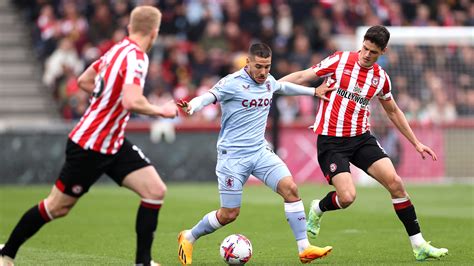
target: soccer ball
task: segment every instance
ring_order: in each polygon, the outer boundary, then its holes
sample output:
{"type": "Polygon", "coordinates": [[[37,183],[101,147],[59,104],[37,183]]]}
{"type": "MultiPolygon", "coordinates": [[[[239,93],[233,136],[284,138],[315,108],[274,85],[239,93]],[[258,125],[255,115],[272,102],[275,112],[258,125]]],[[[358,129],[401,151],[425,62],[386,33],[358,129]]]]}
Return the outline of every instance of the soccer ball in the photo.
{"type": "Polygon", "coordinates": [[[252,245],[249,239],[243,235],[239,234],[232,234],[225,238],[222,242],[220,246],[220,254],[223,259],[227,264],[232,265],[242,265],[249,261],[252,255],[252,245]]]}

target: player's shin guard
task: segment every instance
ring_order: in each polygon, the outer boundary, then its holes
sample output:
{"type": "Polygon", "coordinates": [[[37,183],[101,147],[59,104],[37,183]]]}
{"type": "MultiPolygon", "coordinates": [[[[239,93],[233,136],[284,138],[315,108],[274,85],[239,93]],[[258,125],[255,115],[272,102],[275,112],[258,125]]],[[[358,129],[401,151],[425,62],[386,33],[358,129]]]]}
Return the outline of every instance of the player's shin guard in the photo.
{"type": "Polygon", "coordinates": [[[329,211],[340,209],[342,208],[339,203],[336,191],[331,191],[319,202],[319,206],[320,210],[324,212],[329,211]]]}
{"type": "Polygon", "coordinates": [[[45,224],[53,219],[47,208],[46,200],[42,200],[38,205],[33,207],[26,212],[24,214],[12,232],[8,240],[2,250],[0,255],[9,257],[14,259],[19,248],[25,242],[38,231],[45,224]]]}
{"type": "Polygon", "coordinates": [[[199,222],[192,228],[191,233],[194,239],[196,240],[202,236],[209,234],[215,231],[223,226],[218,220],[217,217],[217,211],[212,211],[204,216],[202,220],[199,222]]]}
{"type": "Polygon", "coordinates": [[[412,236],[417,234],[420,233],[420,226],[419,226],[416,214],[415,209],[411,202],[408,198],[400,198],[396,199],[392,199],[392,202],[397,215],[404,225],[407,232],[409,236],[412,236]]]}
{"type": "Polygon", "coordinates": [[[158,215],[163,202],[162,200],[156,200],[142,199],[140,206],[138,210],[136,222],[137,243],[136,258],[136,264],[140,265],[149,266],[152,259],[151,256],[151,249],[154,237],[154,233],[157,227],[158,215]]]}

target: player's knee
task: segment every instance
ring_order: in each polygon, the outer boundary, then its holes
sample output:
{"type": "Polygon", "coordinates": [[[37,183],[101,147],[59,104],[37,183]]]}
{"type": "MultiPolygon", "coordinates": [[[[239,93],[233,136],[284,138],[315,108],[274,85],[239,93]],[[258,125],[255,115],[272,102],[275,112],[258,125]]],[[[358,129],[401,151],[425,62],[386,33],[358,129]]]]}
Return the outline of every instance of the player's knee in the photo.
{"type": "Polygon", "coordinates": [[[355,191],[345,191],[347,192],[339,193],[338,192],[337,197],[338,203],[339,203],[341,208],[346,208],[350,206],[355,200],[356,199],[356,195],[355,191]]]}
{"type": "Polygon", "coordinates": [[[67,215],[70,211],[72,209],[73,205],[69,205],[57,204],[59,205],[54,205],[49,208],[49,212],[54,219],[63,217],[67,215]]]}
{"type": "Polygon", "coordinates": [[[390,180],[387,185],[390,192],[393,197],[398,197],[398,198],[407,196],[407,195],[402,179],[396,174],[395,174],[388,180],[390,180]]]}
{"type": "Polygon", "coordinates": [[[281,189],[281,193],[280,193],[285,200],[286,201],[294,201],[299,199],[298,189],[297,185],[293,182],[286,184],[286,186],[281,189]]]}
{"type": "Polygon", "coordinates": [[[155,184],[157,185],[147,187],[146,191],[141,195],[143,199],[144,198],[156,200],[160,200],[164,199],[165,196],[167,191],[167,186],[163,183],[161,184],[155,184]]]}
{"type": "Polygon", "coordinates": [[[219,222],[223,225],[230,223],[236,220],[240,213],[240,208],[233,208],[231,209],[221,210],[219,213],[219,222]]]}
{"type": "Polygon", "coordinates": [[[46,212],[50,217],[50,218],[54,219],[66,216],[70,211],[73,207],[77,201],[77,199],[67,198],[61,197],[56,194],[50,194],[47,199],[43,200],[40,204],[41,205],[42,204],[46,212]]]}
{"type": "Polygon", "coordinates": [[[293,180],[292,177],[286,177],[279,181],[279,182],[277,186],[277,193],[279,194],[283,197],[286,202],[291,202],[299,200],[298,188],[296,184],[293,180]]]}

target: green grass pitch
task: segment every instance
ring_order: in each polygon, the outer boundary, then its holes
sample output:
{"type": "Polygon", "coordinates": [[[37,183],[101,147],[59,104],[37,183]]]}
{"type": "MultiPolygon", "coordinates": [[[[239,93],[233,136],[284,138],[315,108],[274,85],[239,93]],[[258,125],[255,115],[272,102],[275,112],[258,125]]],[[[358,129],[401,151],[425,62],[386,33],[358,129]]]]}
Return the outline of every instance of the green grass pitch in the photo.
{"type": "MultiPolygon", "coordinates": [[[[78,203],[68,216],[46,225],[19,250],[16,265],[133,265],[135,248],[135,219],[139,198],[128,190],[111,185],[94,186],[78,203]]],[[[372,265],[421,265],[415,261],[405,230],[394,212],[387,192],[378,186],[359,188],[356,202],[346,210],[328,213],[324,215],[320,237],[311,243],[322,246],[330,245],[334,247],[333,252],[325,258],[312,264],[372,265]]],[[[219,243],[229,234],[242,233],[252,241],[254,253],[248,265],[300,265],[293,236],[284,216],[283,205],[279,196],[264,186],[247,186],[244,190],[241,214],[236,222],[200,239],[195,246],[193,260],[196,265],[224,265],[219,255],[219,243]]],[[[468,185],[424,186],[408,185],[408,190],[415,205],[425,239],[430,240],[434,246],[449,248],[450,255],[439,261],[422,262],[422,265],[471,265],[474,261],[474,186],[468,185]]],[[[180,230],[191,227],[206,213],[219,207],[217,186],[213,184],[169,184],[167,197],[161,211],[153,251],[154,259],[164,265],[178,265],[176,236],[180,230]]],[[[51,186],[1,186],[0,191],[0,243],[4,242],[20,217],[26,210],[48,194],[51,186]]],[[[300,193],[307,209],[312,198],[324,196],[332,187],[308,184],[300,187],[300,193]]]]}

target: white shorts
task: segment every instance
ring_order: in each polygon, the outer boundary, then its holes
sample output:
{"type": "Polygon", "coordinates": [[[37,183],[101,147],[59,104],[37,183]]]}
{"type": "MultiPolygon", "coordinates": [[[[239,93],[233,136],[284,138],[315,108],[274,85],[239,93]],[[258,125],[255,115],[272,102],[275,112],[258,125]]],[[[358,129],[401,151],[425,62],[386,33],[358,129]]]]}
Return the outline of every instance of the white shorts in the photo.
{"type": "Polygon", "coordinates": [[[220,196],[221,207],[230,208],[241,207],[241,201],[243,186],[251,175],[254,176],[260,180],[266,185],[276,192],[279,181],[283,178],[291,175],[291,174],[287,166],[270,148],[264,148],[257,152],[253,155],[245,157],[232,157],[232,154],[219,154],[216,169],[216,174],[218,177],[218,184],[220,196]]]}

